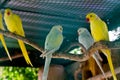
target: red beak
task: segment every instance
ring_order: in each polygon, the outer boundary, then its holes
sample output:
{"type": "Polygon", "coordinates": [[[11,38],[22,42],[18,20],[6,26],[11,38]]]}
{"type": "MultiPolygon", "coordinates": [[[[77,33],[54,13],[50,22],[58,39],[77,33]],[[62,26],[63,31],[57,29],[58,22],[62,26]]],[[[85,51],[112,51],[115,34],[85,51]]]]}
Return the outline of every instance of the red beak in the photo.
{"type": "Polygon", "coordinates": [[[89,18],[86,18],[86,21],[89,22],[89,18]]]}

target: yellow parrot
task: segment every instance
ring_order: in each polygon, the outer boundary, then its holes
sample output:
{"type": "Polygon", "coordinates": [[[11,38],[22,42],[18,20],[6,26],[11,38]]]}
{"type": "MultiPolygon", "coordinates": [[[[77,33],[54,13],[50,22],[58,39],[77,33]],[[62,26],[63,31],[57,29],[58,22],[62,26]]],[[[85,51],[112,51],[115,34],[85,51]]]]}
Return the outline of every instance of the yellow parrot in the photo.
{"type": "MultiPolygon", "coordinates": [[[[17,15],[13,13],[11,9],[6,9],[4,13],[4,19],[6,24],[9,31],[18,35],[25,37],[24,30],[23,30],[21,18],[17,15]]],[[[28,55],[25,45],[23,41],[18,39],[18,42],[19,44],[24,57],[28,65],[29,63],[32,67],[33,66],[28,55]]]]}
{"type": "MultiPolygon", "coordinates": [[[[109,38],[108,31],[106,23],[99,18],[95,13],[88,13],[86,16],[87,21],[91,23],[90,24],[91,33],[93,37],[95,42],[97,42],[101,40],[109,41],[109,38]]],[[[114,69],[112,62],[111,55],[111,51],[108,49],[101,49],[102,52],[106,55],[110,68],[111,71],[113,76],[114,80],[118,80],[117,79],[114,69]]]]}
{"type": "MultiPolygon", "coordinates": [[[[10,61],[12,61],[12,59],[10,55],[5,42],[4,37],[1,33],[0,35],[0,39],[5,50],[8,56],[10,61]]],[[[0,10],[0,28],[1,30],[5,30],[3,25],[2,18],[2,14],[0,10]]]]}

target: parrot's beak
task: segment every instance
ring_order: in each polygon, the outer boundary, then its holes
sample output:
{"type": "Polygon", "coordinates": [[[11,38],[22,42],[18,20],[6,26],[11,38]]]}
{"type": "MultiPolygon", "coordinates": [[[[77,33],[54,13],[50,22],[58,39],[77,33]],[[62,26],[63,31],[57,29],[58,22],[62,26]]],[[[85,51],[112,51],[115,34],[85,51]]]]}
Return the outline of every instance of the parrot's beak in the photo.
{"type": "Polygon", "coordinates": [[[89,18],[86,18],[86,21],[89,22],[89,18]]]}

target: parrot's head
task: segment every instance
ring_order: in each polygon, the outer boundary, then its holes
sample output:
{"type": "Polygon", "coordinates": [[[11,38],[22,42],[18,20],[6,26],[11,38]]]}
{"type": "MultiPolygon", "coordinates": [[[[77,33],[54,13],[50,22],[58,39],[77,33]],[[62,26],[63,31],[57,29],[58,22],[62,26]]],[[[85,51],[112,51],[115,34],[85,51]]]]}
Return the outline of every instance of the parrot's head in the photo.
{"type": "Polygon", "coordinates": [[[89,31],[85,28],[79,28],[77,32],[78,32],[78,36],[79,35],[87,31],[89,31]]]}
{"type": "Polygon", "coordinates": [[[88,13],[86,16],[87,23],[88,22],[90,22],[95,20],[99,17],[94,13],[88,13]]]}
{"type": "Polygon", "coordinates": [[[63,29],[61,25],[55,25],[55,27],[54,25],[52,29],[56,31],[58,31],[62,33],[63,31],[63,29]]]}
{"type": "Polygon", "coordinates": [[[8,8],[9,9],[5,9],[5,14],[6,16],[10,16],[12,14],[12,10],[8,8]]]}

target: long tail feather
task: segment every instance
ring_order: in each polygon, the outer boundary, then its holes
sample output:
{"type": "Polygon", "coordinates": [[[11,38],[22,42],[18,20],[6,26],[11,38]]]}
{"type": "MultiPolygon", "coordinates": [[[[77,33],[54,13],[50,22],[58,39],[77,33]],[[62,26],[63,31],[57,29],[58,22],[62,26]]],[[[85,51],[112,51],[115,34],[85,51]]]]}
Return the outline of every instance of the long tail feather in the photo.
{"type": "Polygon", "coordinates": [[[24,42],[22,40],[18,40],[18,42],[22,51],[24,57],[28,65],[29,63],[32,67],[33,66],[28,55],[24,42]]]}
{"type": "Polygon", "coordinates": [[[95,54],[99,54],[97,53],[96,53],[93,55],[92,56],[95,60],[101,71],[103,75],[106,79],[107,80],[108,80],[106,77],[102,67],[98,59],[95,54]]]}
{"type": "Polygon", "coordinates": [[[3,36],[4,35],[0,34],[0,39],[5,50],[8,56],[10,61],[12,61],[12,59],[10,55],[7,47],[3,36]]]}
{"type": "Polygon", "coordinates": [[[47,80],[49,69],[50,64],[52,56],[52,54],[48,54],[50,55],[46,55],[46,57],[44,69],[42,77],[42,80],[47,80]]]}
{"type": "Polygon", "coordinates": [[[110,67],[110,69],[112,73],[114,80],[118,80],[117,79],[114,69],[111,57],[111,53],[110,50],[102,50],[103,54],[104,52],[107,57],[108,62],[110,67]]]}

